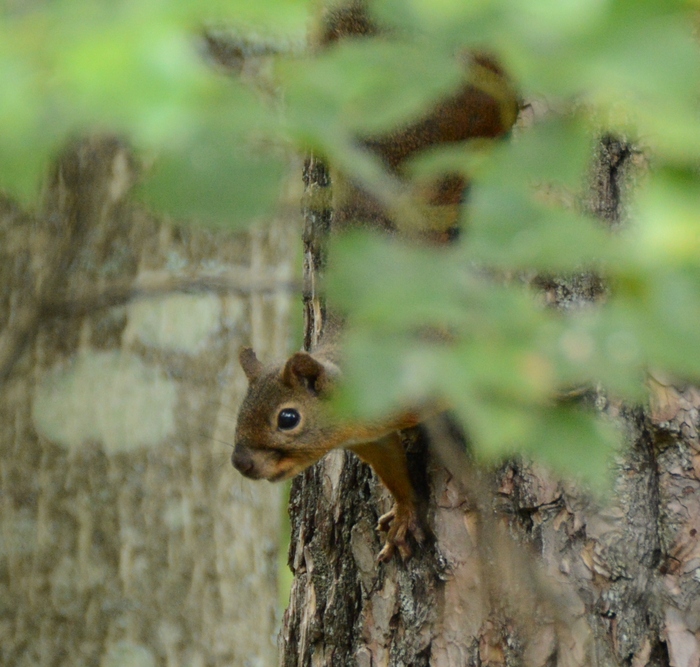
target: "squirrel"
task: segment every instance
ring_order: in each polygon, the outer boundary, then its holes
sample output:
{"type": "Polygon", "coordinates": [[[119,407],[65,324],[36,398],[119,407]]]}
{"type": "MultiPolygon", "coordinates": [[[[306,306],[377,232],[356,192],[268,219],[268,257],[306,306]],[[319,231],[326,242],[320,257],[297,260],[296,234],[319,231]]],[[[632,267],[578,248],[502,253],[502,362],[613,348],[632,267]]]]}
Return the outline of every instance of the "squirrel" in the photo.
{"type": "MultiPolygon", "coordinates": [[[[370,465],[395,499],[394,507],[379,519],[378,528],[386,533],[385,543],[378,557],[379,561],[389,560],[396,551],[404,559],[411,555],[409,536],[421,543],[424,537],[408,472],[406,456],[399,432],[417,425],[440,410],[433,406],[412,407],[377,422],[344,421],[328,409],[328,401],[341,378],[337,325],[326,323],[323,336],[315,350],[295,352],[281,365],[264,367],[250,347],[241,349],[239,361],[250,385],[238,415],[232,464],[244,475],[253,479],[282,480],[291,478],[337,447],[349,449],[370,465]]],[[[494,60],[484,54],[470,54],[471,70],[488,76],[501,85],[479,88],[467,80],[456,93],[443,100],[415,122],[382,136],[359,138],[361,145],[381,159],[387,170],[402,179],[402,167],[406,161],[426,148],[476,138],[495,138],[507,133],[515,121],[518,110],[518,100],[505,74],[494,60]]],[[[356,0],[346,6],[332,9],[327,13],[320,41],[325,48],[343,36],[374,36],[379,30],[370,19],[364,3],[356,0]]],[[[334,203],[334,224],[357,220],[394,230],[395,224],[377,201],[359,188],[350,183],[342,200],[334,203]]],[[[425,207],[451,211],[439,234],[456,224],[458,209],[468,184],[460,175],[445,174],[419,190],[425,207]]]]}
{"type": "Polygon", "coordinates": [[[378,557],[380,561],[389,560],[397,548],[403,559],[412,554],[407,538],[410,533],[420,543],[424,538],[417,511],[415,494],[409,477],[406,457],[399,431],[416,426],[429,416],[430,408],[407,410],[376,422],[359,422],[342,420],[329,409],[328,401],[341,378],[338,356],[339,350],[335,336],[326,333],[319,347],[312,353],[304,351],[295,352],[281,365],[263,366],[251,348],[245,347],[240,350],[239,360],[250,385],[239,410],[232,463],[245,477],[275,481],[289,479],[316,462],[331,450],[342,447],[350,450],[371,466],[395,499],[395,505],[390,511],[379,518],[378,527],[387,533],[385,544],[378,557]]]}

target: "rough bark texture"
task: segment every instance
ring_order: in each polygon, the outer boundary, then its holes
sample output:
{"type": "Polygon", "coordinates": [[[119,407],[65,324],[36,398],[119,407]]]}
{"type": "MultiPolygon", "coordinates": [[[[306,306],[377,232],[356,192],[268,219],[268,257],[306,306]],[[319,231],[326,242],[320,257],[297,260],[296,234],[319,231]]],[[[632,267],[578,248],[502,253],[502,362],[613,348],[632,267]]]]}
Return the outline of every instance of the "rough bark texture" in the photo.
{"type": "Polygon", "coordinates": [[[265,354],[281,354],[286,346],[290,240],[294,225],[280,225],[247,234],[213,234],[197,228],[179,229],[159,222],[126,200],[135,175],[129,152],[115,139],[98,138],[77,143],[60,155],[39,214],[25,214],[5,198],[0,201],[0,367],[5,379],[0,385],[0,661],[4,665],[133,665],[271,665],[275,659],[277,541],[279,535],[280,487],[253,485],[232,470],[229,459],[236,404],[246,387],[236,360],[239,345],[251,343],[265,354]]]}
{"type": "MultiPolygon", "coordinates": [[[[693,667],[700,664],[700,443],[698,436],[700,392],[693,387],[675,388],[671,380],[654,376],[651,409],[632,409],[591,394],[597,405],[627,426],[627,446],[617,459],[615,493],[598,504],[582,489],[522,460],[512,460],[494,471],[476,470],[458,449],[448,424],[437,421],[420,434],[405,434],[418,483],[422,472],[428,523],[435,537],[408,562],[375,563],[380,546],[374,527],[377,517],[388,508],[388,497],[368,468],[350,454],[335,451],[295,481],[291,499],[292,537],[289,562],[295,577],[282,634],[283,667],[318,665],[428,665],[432,666],[491,665],[609,665],[693,667]],[[430,438],[431,446],[426,452],[424,438],[430,438]]],[[[616,225],[623,219],[621,197],[629,186],[635,154],[625,142],[606,136],[600,144],[587,205],[609,224],[616,225]]],[[[586,274],[540,281],[555,305],[567,310],[598,299],[605,287],[596,275],[586,274]]],[[[324,239],[332,212],[320,217],[311,210],[306,216],[305,239],[324,239]]],[[[307,170],[308,189],[328,187],[326,171],[307,170]]],[[[306,276],[306,286],[318,285],[318,276],[306,276]]],[[[317,263],[309,260],[305,268],[310,272],[317,263]]],[[[306,251],[323,254],[311,245],[306,251]]]]}

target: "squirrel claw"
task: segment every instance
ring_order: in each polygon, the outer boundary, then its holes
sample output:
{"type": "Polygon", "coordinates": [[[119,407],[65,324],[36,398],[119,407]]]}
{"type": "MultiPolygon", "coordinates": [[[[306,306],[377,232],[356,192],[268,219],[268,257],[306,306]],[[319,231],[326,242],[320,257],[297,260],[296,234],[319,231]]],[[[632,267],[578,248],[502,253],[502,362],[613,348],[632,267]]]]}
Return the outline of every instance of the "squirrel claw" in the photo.
{"type": "Polygon", "coordinates": [[[397,550],[404,561],[412,556],[412,551],[407,539],[409,533],[413,535],[414,539],[420,543],[424,541],[425,537],[419,521],[418,515],[414,506],[396,505],[387,513],[381,516],[378,521],[377,530],[387,533],[385,543],[378,557],[378,562],[388,562],[397,550]]]}

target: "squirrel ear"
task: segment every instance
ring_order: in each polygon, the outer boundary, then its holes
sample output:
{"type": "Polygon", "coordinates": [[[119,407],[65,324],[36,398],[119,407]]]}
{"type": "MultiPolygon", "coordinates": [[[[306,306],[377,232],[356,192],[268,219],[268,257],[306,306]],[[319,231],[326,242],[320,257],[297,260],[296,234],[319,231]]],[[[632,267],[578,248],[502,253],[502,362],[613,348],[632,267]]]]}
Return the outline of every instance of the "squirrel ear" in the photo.
{"type": "Polygon", "coordinates": [[[324,364],[306,352],[297,352],[288,359],[283,369],[281,378],[283,383],[291,387],[301,385],[313,393],[318,395],[329,389],[332,381],[331,374],[324,364]]]}
{"type": "Polygon", "coordinates": [[[256,356],[252,348],[248,347],[242,347],[239,353],[239,362],[249,382],[251,382],[259,376],[263,370],[263,366],[256,356]]]}

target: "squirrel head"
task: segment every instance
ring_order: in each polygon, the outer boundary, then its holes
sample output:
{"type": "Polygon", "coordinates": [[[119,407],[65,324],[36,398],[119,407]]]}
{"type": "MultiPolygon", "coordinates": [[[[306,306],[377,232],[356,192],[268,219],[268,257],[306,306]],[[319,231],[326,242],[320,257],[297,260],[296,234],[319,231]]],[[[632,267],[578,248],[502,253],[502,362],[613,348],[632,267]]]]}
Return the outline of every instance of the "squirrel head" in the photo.
{"type": "Polygon", "coordinates": [[[334,421],[328,417],[325,403],[339,374],[338,367],[307,352],[296,352],[281,367],[264,368],[251,348],[242,348],[238,358],[250,384],[238,415],[232,464],[246,477],[276,481],[290,478],[318,460],[334,446],[334,421]]]}

